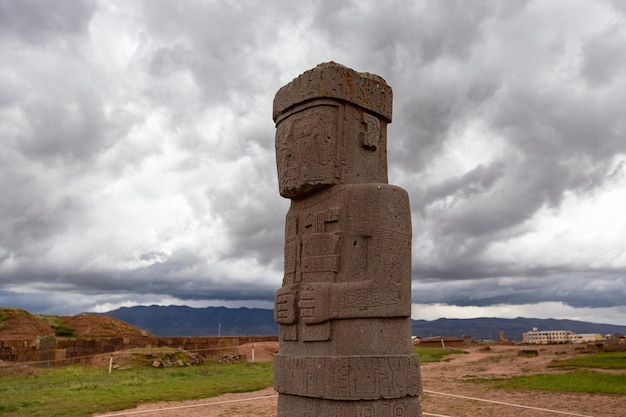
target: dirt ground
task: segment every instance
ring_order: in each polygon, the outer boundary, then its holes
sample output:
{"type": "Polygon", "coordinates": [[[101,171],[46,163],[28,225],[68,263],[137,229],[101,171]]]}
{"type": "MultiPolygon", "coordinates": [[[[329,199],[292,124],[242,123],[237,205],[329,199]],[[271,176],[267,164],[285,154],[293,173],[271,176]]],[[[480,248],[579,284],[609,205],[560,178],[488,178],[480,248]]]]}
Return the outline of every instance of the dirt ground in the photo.
{"type": "MultiPolygon", "coordinates": [[[[451,355],[451,359],[444,362],[428,363],[421,366],[424,389],[422,404],[424,416],[476,417],[545,417],[561,415],[604,417],[623,417],[626,413],[626,396],[587,394],[554,393],[534,391],[490,390],[483,384],[475,382],[476,378],[489,378],[563,371],[548,369],[547,365],[554,359],[562,359],[578,355],[573,345],[538,347],[539,357],[518,356],[519,349],[534,349],[527,346],[492,346],[487,350],[481,347],[470,347],[467,354],[451,355]],[[470,399],[446,396],[442,393],[526,406],[531,408],[520,408],[502,404],[482,402],[470,399]],[[539,409],[549,409],[557,412],[543,411],[539,409]]],[[[148,416],[161,417],[275,417],[277,396],[273,389],[269,388],[257,392],[237,394],[228,394],[217,397],[200,400],[142,405],[134,409],[105,415],[120,417],[148,416]]],[[[276,343],[255,343],[255,361],[270,360],[277,349],[276,343]]],[[[251,360],[251,345],[240,347],[240,354],[245,354],[251,360]]]]}

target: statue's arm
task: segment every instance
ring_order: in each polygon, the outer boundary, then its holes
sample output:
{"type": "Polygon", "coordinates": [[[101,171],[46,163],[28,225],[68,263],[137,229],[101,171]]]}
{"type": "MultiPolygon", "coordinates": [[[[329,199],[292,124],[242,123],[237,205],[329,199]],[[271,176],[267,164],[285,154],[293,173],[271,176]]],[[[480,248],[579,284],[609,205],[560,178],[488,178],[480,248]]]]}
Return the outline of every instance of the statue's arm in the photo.
{"type": "Polygon", "coordinates": [[[341,255],[342,263],[339,282],[331,283],[320,282],[303,284],[300,289],[300,312],[304,321],[309,324],[320,323],[330,319],[386,317],[409,317],[411,308],[411,224],[408,194],[400,188],[387,185],[367,184],[359,187],[352,192],[353,198],[349,199],[353,210],[364,210],[358,215],[353,216],[348,233],[342,233],[349,241],[341,255]],[[360,250],[357,245],[364,245],[360,250]]]}

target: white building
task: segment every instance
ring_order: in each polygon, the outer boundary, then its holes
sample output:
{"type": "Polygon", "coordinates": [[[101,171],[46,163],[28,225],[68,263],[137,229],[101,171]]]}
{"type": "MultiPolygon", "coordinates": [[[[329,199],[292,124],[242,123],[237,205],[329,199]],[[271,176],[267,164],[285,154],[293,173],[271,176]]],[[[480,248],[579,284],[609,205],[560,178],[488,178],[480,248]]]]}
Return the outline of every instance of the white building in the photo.
{"type": "Polygon", "coordinates": [[[584,343],[604,340],[601,334],[576,334],[575,332],[567,330],[560,330],[540,331],[536,328],[533,328],[531,332],[523,333],[523,342],[531,344],[552,344],[575,343],[584,343]]]}
{"type": "Polygon", "coordinates": [[[593,334],[594,333],[590,333],[588,334],[575,334],[572,336],[571,343],[587,343],[599,341],[605,340],[602,334],[597,333],[593,334]]]}

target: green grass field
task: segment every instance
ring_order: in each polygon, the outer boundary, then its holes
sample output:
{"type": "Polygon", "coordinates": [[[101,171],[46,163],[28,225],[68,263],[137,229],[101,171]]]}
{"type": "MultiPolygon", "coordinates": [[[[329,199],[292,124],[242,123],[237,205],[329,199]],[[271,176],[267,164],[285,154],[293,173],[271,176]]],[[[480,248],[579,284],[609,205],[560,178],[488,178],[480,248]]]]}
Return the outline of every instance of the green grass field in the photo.
{"type": "Polygon", "coordinates": [[[626,394],[626,375],[606,373],[584,370],[580,370],[561,374],[541,374],[515,377],[508,379],[497,380],[493,386],[497,388],[537,390],[547,391],[564,392],[598,393],[605,394],[617,394],[622,395],[626,394]]]}
{"type": "Polygon", "coordinates": [[[441,348],[419,347],[414,347],[413,351],[419,355],[420,359],[420,363],[436,362],[443,360],[448,360],[447,356],[457,354],[466,354],[467,352],[461,350],[447,349],[441,348]]]}
{"type": "MultiPolygon", "coordinates": [[[[108,368],[85,366],[72,366],[49,369],[37,369],[35,375],[7,376],[0,377],[0,415],[8,417],[14,416],[79,417],[90,416],[94,413],[102,413],[131,408],[139,404],[163,401],[178,401],[211,397],[226,393],[255,391],[272,385],[272,363],[238,364],[218,364],[210,361],[202,365],[173,368],[153,368],[146,363],[134,361],[130,370],[117,370],[109,375],[108,368]]],[[[437,348],[414,349],[420,356],[421,363],[443,360],[449,355],[466,352],[437,348]]]]}
{"type": "Polygon", "coordinates": [[[210,363],[179,368],[160,368],[144,367],[110,373],[106,369],[83,366],[74,366],[41,370],[37,370],[36,375],[10,376],[0,376],[0,415],[7,417],[13,416],[52,417],[86,417],[98,412],[100,413],[131,408],[141,403],[198,399],[216,396],[226,393],[255,391],[272,385],[272,362],[248,364],[243,363],[229,364],[210,363]]]}
{"type": "MultiPolygon", "coordinates": [[[[258,390],[272,385],[272,362],[248,364],[244,363],[226,364],[208,362],[203,365],[171,368],[154,368],[136,363],[130,370],[117,370],[109,375],[107,367],[74,366],[46,369],[38,369],[34,375],[0,376],[0,415],[8,417],[27,416],[40,417],[86,417],[96,413],[102,413],[131,408],[139,404],[163,401],[177,401],[206,398],[232,392],[246,392],[258,390]]],[[[554,361],[551,366],[575,370],[566,373],[542,374],[491,380],[476,380],[497,388],[617,394],[626,395],[626,374],[593,371],[587,368],[610,369],[626,369],[626,360],[624,352],[586,355],[571,359],[554,361]]],[[[463,351],[436,348],[421,348],[413,350],[420,355],[421,363],[446,360],[449,355],[467,353],[463,351]]]]}
{"type": "Polygon", "coordinates": [[[540,390],[547,391],[617,394],[622,395],[626,394],[626,373],[612,373],[595,371],[592,369],[603,369],[613,370],[626,369],[626,352],[608,352],[604,353],[589,354],[563,360],[554,360],[548,368],[567,369],[572,372],[539,374],[492,380],[493,386],[497,388],[520,389],[540,390]]]}
{"type": "Polygon", "coordinates": [[[561,368],[565,369],[570,368],[584,368],[607,369],[626,369],[626,352],[606,352],[600,353],[590,354],[562,360],[555,360],[548,366],[551,368],[561,368]]]}

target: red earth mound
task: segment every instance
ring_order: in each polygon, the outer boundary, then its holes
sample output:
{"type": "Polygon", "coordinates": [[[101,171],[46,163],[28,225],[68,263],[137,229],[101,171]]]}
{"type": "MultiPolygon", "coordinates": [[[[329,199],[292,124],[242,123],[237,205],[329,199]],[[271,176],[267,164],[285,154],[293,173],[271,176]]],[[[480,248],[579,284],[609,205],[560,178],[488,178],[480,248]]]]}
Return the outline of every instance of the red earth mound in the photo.
{"type": "Polygon", "coordinates": [[[0,340],[25,339],[34,339],[41,336],[58,334],[64,336],[69,335],[79,337],[122,337],[127,336],[131,337],[152,336],[151,334],[125,322],[106,316],[95,314],[85,313],[73,316],[34,315],[24,310],[18,309],[0,308],[0,340]]]}

